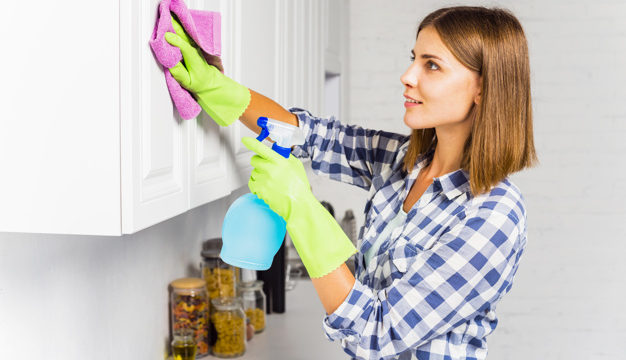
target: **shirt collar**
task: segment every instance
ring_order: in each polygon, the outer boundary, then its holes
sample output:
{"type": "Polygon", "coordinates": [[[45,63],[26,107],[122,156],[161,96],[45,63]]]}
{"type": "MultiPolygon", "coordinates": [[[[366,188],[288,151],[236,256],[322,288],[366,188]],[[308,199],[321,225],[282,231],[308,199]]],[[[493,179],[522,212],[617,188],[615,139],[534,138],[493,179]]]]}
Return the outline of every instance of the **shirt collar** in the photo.
{"type": "Polygon", "coordinates": [[[457,170],[433,179],[435,189],[441,189],[441,191],[450,201],[460,195],[470,191],[469,175],[466,171],[462,169],[457,170]]]}
{"type": "MultiPolygon", "coordinates": [[[[461,168],[457,170],[443,175],[442,176],[433,178],[433,183],[434,191],[437,192],[441,191],[442,193],[447,199],[452,200],[460,195],[470,191],[469,177],[469,173],[461,168]]],[[[434,153],[434,149],[431,149],[429,152],[419,157],[413,170],[407,179],[407,191],[416,179],[420,169],[427,165],[430,159],[431,160],[434,153]]]]}

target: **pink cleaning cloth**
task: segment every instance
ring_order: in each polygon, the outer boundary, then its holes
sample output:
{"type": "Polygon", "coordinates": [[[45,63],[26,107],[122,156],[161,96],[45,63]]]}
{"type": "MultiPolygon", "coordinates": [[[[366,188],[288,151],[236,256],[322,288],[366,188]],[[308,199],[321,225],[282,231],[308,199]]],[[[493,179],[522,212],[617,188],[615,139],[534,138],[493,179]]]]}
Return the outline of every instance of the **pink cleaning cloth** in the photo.
{"type": "Polygon", "coordinates": [[[158,12],[158,18],[149,43],[159,63],[164,66],[166,83],[174,104],[182,118],[186,120],[196,117],[202,109],[189,92],[185,89],[173,78],[168,69],[173,67],[183,59],[180,49],[171,45],[166,41],[164,36],[166,32],[175,33],[171,20],[172,13],[176,15],[184,30],[207,55],[221,56],[221,18],[219,12],[194,10],[189,10],[182,0],[162,0],[159,5],[158,12]]]}

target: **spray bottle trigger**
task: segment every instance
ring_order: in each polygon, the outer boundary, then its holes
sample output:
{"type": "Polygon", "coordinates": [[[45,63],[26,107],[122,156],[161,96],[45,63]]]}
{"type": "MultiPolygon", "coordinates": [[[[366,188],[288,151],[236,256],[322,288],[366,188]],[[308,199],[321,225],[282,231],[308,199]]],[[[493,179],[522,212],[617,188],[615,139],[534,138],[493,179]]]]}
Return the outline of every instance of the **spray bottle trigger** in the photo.
{"type": "MultiPolygon", "coordinates": [[[[276,139],[274,136],[279,136],[280,140],[280,131],[273,135],[270,131],[271,128],[277,131],[281,129],[280,126],[277,130],[276,125],[273,125],[267,117],[259,117],[257,120],[257,125],[261,128],[261,132],[257,138],[257,140],[261,142],[271,135],[276,139]]],[[[278,141],[275,141],[272,147],[273,150],[285,158],[289,158],[291,151],[291,147],[283,147],[278,145],[278,141]]]]}
{"type": "Polygon", "coordinates": [[[270,134],[268,129],[267,128],[267,124],[268,118],[266,117],[259,117],[257,121],[257,125],[260,127],[262,131],[256,139],[261,142],[267,138],[270,134]]]}
{"type": "Polygon", "coordinates": [[[289,158],[289,157],[291,153],[291,148],[282,147],[274,143],[272,147],[272,149],[280,155],[285,158],[289,158]]]}

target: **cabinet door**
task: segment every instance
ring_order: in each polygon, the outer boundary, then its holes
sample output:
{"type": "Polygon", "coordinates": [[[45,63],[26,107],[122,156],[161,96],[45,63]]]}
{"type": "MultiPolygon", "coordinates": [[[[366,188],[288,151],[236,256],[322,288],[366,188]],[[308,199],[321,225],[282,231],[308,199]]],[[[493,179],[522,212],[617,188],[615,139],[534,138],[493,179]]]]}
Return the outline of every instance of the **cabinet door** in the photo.
{"type": "Polygon", "coordinates": [[[342,123],[349,124],[348,100],[349,102],[349,73],[348,65],[349,45],[348,41],[349,23],[349,16],[348,12],[349,6],[347,0],[323,0],[323,11],[325,23],[324,27],[325,33],[324,37],[325,41],[325,68],[324,105],[323,116],[327,117],[333,115],[337,117],[342,123]]]}
{"type": "Polygon", "coordinates": [[[121,191],[122,205],[122,228],[124,233],[132,233],[189,210],[189,127],[194,120],[182,120],[175,109],[166,87],[163,69],[157,62],[148,44],[155,22],[159,0],[148,1],[120,1],[120,44],[121,114],[122,187],[121,191]]]}
{"type": "MultiPolygon", "coordinates": [[[[216,124],[203,110],[197,118],[188,121],[189,129],[189,174],[190,208],[202,205],[227,195],[232,191],[229,183],[229,169],[232,165],[232,157],[227,151],[231,131],[216,124]]],[[[230,9],[227,0],[198,0],[194,1],[186,1],[189,8],[219,12],[221,18],[228,17],[227,13],[230,9]]],[[[226,30],[222,19],[221,35],[223,40],[226,30]]],[[[225,74],[229,75],[228,70],[231,64],[225,64],[225,74]]],[[[222,39],[222,53],[229,48],[224,50],[224,43],[222,39]]]]}
{"type": "MultiPolygon", "coordinates": [[[[268,0],[248,1],[234,0],[226,1],[228,5],[224,8],[223,29],[223,56],[226,74],[243,85],[274,100],[277,96],[278,72],[278,66],[277,60],[280,49],[277,44],[278,35],[283,31],[282,19],[277,17],[277,10],[281,1],[275,0],[268,0]]],[[[240,121],[229,127],[231,140],[229,146],[229,153],[233,157],[228,161],[233,161],[230,174],[230,188],[235,189],[247,185],[251,168],[248,162],[252,154],[240,143],[243,136],[253,137],[257,135],[246,127],[240,121]]]]}
{"type": "Polygon", "coordinates": [[[97,7],[82,0],[67,0],[55,1],[33,0],[29,1],[10,1],[3,4],[4,22],[6,29],[0,65],[3,70],[0,98],[2,117],[0,121],[0,162],[2,169],[0,180],[0,232],[17,232],[112,235],[120,234],[119,93],[118,1],[99,2],[97,7]]]}
{"type": "MultiPolygon", "coordinates": [[[[278,56],[277,35],[284,32],[276,15],[277,1],[267,0],[244,3],[240,0],[228,1],[217,1],[197,0],[188,3],[191,7],[221,12],[222,60],[226,75],[246,86],[271,98],[275,98],[278,79],[276,75],[278,66],[276,60],[278,56]]],[[[250,170],[249,161],[251,154],[240,142],[242,136],[257,136],[238,121],[226,128],[220,128],[204,112],[196,121],[190,123],[190,177],[191,207],[198,206],[228,194],[233,190],[247,185],[250,170]]]]}
{"type": "Polygon", "coordinates": [[[321,115],[323,94],[324,70],[324,20],[323,15],[324,3],[320,1],[304,0],[280,0],[284,8],[282,21],[284,29],[279,39],[280,48],[279,71],[280,80],[278,89],[280,96],[281,104],[286,108],[295,106],[306,109],[315,115],[321,115]]]}
{"type": "Polygon", "coordinates": [[[314,114],[322,117],[324,87],[325,45],[324,32],[323,1],[306,1],[302,14],[305,27],[303,44],[305,45],[304,50],[305,57],[304,62],[305,66],[303,75],[306,86],[303,90],[305,93],[305,102],[308,109],[314,114]]]}
{"type": "MultiPolygon", "coordinates": [[[[246,2],[243,8],[241,0],[228,1],[230,10],[223,19],[226,74],[250,88],[272,99],[285,108],[296,106],[318,113],[322,110],[324,70],[323,4],[319,1],[307,0],[269,0],[246,2]]],[[[242,136],[257,136],[239,122],[232,127],[230,150],[236,159],[230,175],[232,189],[246,185],[250,174],[249,160],[251,155],[240,142],[242,136]]]]}

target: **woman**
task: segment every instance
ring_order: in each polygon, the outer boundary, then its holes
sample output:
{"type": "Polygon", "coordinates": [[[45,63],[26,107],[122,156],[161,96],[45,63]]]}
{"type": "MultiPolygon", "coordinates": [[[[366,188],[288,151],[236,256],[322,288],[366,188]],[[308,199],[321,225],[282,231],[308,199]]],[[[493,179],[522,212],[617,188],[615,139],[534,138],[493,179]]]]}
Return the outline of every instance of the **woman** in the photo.
{"type": "Polygon", "coordinates": [[[410,136],[343,125],[333,118],[320,119],[296,107],[287,111],[268,98],[244,88],[205,63],[183,38],[168,33],[167,40],[182,50],[186,64],[171,70],[173,76],[195,95],[201,104],[220,117],[213,93],[224,87],[233,94],[230,109],[240,109],[242,122],[258,133],[255,120],[264,115],[302,127],[306,135],[305,145],[294,147],[294,155],[311,157],[315,172],[371,190],[365,210],[366,220],[360,235],[362,242],[358,253],[333,219],[312,195],[302,164],[293,156],[286,160],[252,138],[244,138],[244,144],[257,153],[251,160],[254,169],[248,186],[287,222],[288,231],[326,310],[323,326],[329,340],[339,340],[346,353],[356,359],[485,359],[487,352],[486,338],[496,327],[495,306],[510,287],[526,242],[526,210],[520,190],[508,180],[508,175],[535,164],[536,158],[533,142],[529,64],[526,40],[520,22],[506,10],[477,7],[451,7],[432,12],[419,25],[410,66],[402,76],[406,110],[403,122],[412,130],[410,136]],[[356,279],[343,263],[356,252],[356,279]]]}

